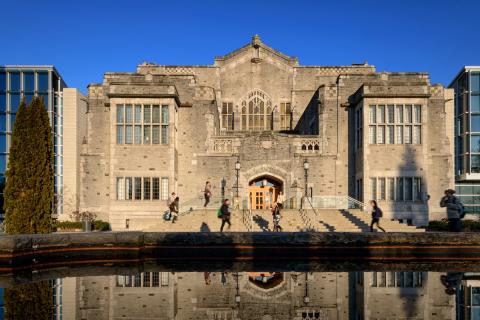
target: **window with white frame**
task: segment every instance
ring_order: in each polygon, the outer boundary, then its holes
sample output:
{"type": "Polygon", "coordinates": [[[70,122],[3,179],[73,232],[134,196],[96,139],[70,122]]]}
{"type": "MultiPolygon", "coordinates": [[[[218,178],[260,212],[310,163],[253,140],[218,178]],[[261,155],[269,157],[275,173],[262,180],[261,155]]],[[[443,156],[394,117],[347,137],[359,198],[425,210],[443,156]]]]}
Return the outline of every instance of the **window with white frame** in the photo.
{"type": "Polygon", "coordinates": [[[221,116],[221,121],[222,129],[229,130],[233,130],[233,115],[234,117],[233,110],[233,103],[231,102],[224,102],[222,103],[221,116]]]}
{"type": "Polygon", "coordinates": [[[288,130],[292,129],[291,127],[292,111],[291,107],[291,103],[287,102],[283,102],[281,103],[280,104],[280,129],[283,130],[288,130]]]}
{"type": "Polygon", "coordinates": [[[169,195],[169,179],[165,177],[162,177],[161,180],[161,196],[162,200],[167,200],[169,195]]]}
{"type": "Polygon", "coordinates": [[[369,144],[422,144],[422,106],[410,104],[400,105],[386,104],[388,105],[369,105],[369,144]]]}
{"type": "Polygon", "coordinates": [[[161,177],[161,181],[159,177],[116,177],[116,188],[117,200],[133,200],[137,201],[146,200],[164,200],[168,199],[168,193],[169,181],[167,177],[161,177]],[[161,189],[160,186],[160,180],[161,182],[161,189]]]}
{"type": "Polygon", "coordinates": [[[371,272],[370,287],[391,287],[410,288],[423,287],[423,277],[422,272],[413,272],[410,271],[406,272],[371,272]]]}
{"type": "Polygon", "coordinates": [[[422,201],[421,192],[422,194],[422,183],[420,177],[375,177],[370,179],[370,187],[371,199],[375,200],[388,201],[403,202],[422,201]]]}
{"type": "Polygon", "coordinates": [[[116,104],[116,144],[128,144],[143,145],[154,144],[169,144],[169,107],[168,105],[130,104],[116,104]]]}

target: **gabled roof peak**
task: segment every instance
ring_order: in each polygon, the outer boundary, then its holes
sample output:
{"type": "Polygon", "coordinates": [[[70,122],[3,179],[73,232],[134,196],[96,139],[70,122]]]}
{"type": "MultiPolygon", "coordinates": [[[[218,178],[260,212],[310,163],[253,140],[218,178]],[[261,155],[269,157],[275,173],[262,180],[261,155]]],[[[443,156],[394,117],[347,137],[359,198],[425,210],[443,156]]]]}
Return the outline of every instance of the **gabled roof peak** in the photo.
{"type": "Polygon", "coordinates": [[[290,56],[284,54],[279,51],[274,49],[262,42],[259,35],[255,34],[252,38],[251,42],[236,50],[230,53],[223,56],[216,57],[214,65],[218,66],[224,63],[228,60],[246,51],[252,50],[252,48],[256,50],[258,57],[252,58],[252,62],[256,62],[257,63],[262,60],[258,55],[258,51],[260,48],[264,51],[268,52],[273,55],[282,60],[287,64],[293,66],[298,65],[298,58],[290,56]]]}

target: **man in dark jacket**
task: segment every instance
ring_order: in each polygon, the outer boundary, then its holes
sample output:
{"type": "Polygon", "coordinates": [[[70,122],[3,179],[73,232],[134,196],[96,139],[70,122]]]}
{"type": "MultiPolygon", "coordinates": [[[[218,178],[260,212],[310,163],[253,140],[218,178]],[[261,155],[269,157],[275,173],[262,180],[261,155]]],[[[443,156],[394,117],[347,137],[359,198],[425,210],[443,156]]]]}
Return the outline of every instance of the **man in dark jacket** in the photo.
{"type": "Polygon", "coordinates": [[[455,190],[447,189],[444,193],[444,198],[443,196],[440,202],[440,207],[446,207],[447,211],[447,218],[449,222],[450,227],[450,231],[455,232],[461,232],[462,228],[461,224],[460,217],[461,204],[457,197],[455,197],[455,190]]]}
{"type": "Polygon", "coordinates": [[[228,225],[229,230],[231,226],[230,217],[231,219],[231,215],[230,206],[229,208],[230,203],[228,199],[225,199],[220,209],[221,213],[222,224],[221,225],[220,232],[223,232],[223,227],[224,229],[225,224],[229,224],[228,225]]]}

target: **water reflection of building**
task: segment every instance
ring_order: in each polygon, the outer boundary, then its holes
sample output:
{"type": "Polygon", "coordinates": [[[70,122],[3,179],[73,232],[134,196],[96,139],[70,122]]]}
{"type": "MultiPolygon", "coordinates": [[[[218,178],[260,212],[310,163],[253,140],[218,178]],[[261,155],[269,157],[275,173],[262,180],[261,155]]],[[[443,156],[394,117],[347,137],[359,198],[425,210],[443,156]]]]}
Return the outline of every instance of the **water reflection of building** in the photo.
{"type": "Polygon", "coordinates": [[[357,272],[352,274],[353,289],[351,295],[354,313],[352,319],[360,320],[368,319],[455,319],[455,298],[444,293],[444,288],[440,280],[441,273],[428,272],[357,272]]]}
{"type": "Polygon", "coordinates": [[[336,319],[455,319],[455,298],[446,294],[440,280],[440,273],[407,272],[307,273],[290,272],[284,273],[245,273],[224,273],[220,272],[204,273],[188,273],[147,272],[139,274],[123,276],[91,277],[63,280],[63,319],[199,319],[217,319],[228,320],[251,319],[267,320],[336,319]]]}
{"type": "Polygon", "coordinates": [[[466,273],[463,278],[460,288],[458,296],[457,320],[476,320],[480,319],[480,273],[466,273]]]}

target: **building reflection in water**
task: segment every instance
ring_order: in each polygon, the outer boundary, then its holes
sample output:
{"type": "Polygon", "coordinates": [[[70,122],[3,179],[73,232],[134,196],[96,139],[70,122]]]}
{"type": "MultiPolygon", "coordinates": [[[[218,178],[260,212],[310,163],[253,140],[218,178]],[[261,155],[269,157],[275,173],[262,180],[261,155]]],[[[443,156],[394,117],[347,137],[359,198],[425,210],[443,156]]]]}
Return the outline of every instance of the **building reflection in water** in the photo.
{"type": "Polygon", "coordinates": [[[305,319],[439,319],[480,319],[480,278],[475,274],[461,274],[453,284],[454,288],[453,295],[447,277],[454,278],[451,274],[432,272],[346,272],[342,273],[256,272],[203,272],[193,273],[145,272],[140,274],[96,277],[66,278],[56,284],[63,297],[54,296],[63,305],[55,310],[57,315],[60,311],[62,319],[217,319],[225,320],[256,319],[262,320],[305,319]]]}

